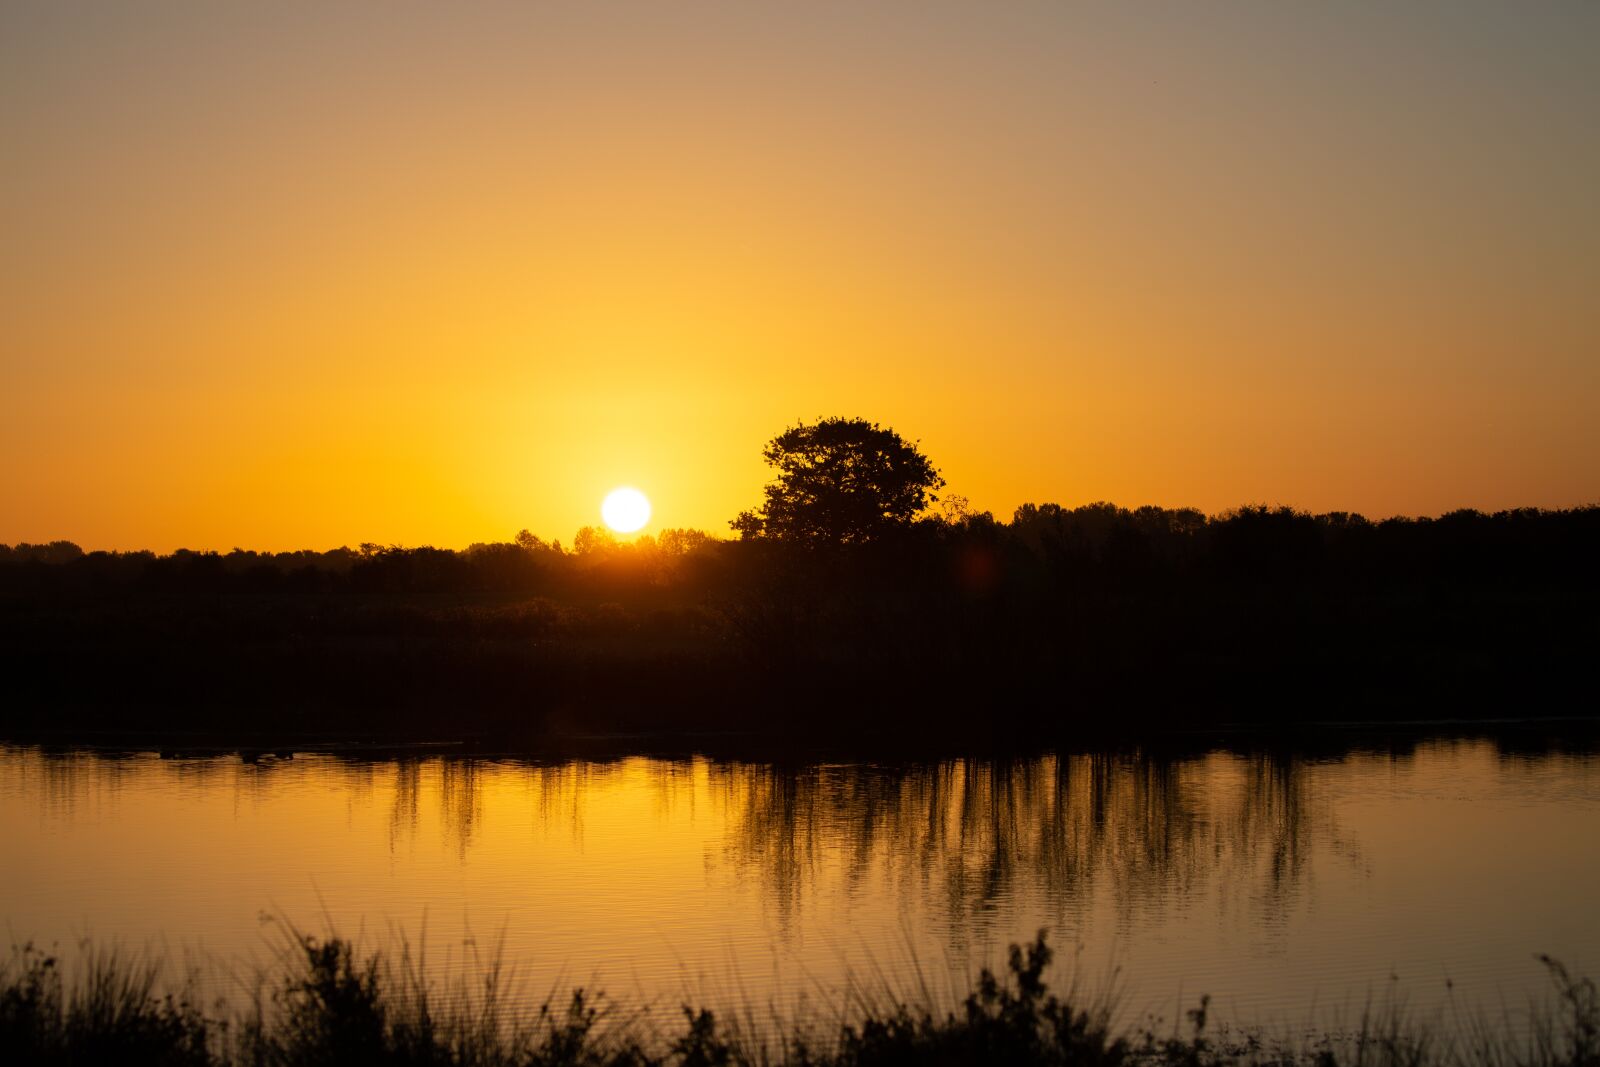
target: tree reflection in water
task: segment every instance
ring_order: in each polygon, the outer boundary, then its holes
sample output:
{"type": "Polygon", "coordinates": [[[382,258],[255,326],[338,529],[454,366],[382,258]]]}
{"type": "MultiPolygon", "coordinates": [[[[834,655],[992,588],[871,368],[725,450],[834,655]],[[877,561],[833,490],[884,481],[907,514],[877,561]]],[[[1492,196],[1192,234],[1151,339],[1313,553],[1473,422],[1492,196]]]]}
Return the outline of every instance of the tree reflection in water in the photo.
{"type": "Polygon", "coordinates": [[[953,761],[905,767],[726,765],[712,771],[730,781],[723,794],[733,799],[724,858],[739,867],[757,871],[782,919],[799,906],[807,881],[836,864],[853,885],[874,875],[914,883],[924,897],[941,900],[952,932],[1022,891],[1040,896],[1064,917],[1079,912],[1103,888],[1123,925],[1142,909],[1160,906],[1216,880],[1249,888],[1254,902],[1269,921],[1289,905],[1308,877],[1312,839],[1339,840],[1330,802],[1312,797],[1302,765],[1286,755],[1169,757],[1135,753],[1068,755],[1016,761],[953,761]]]}
{"type": "MultiPolygon", "coordinates": [[[[760,886],[782,927],[792,925],[812,884],[833,874],[852,892],[877,879],[941,904],[944,924],[955,934],[1020,892],[1045,901],[1063,918],[1079,915],[1099,891],[1124,927],[1144,909],[1163,907],[1211,883],[1246,887],[1257,914],[1269,922],[1292,902],[1309,876],[1309,858],[1318,839],[1352,855],[1353,845],[1341,841],[1330,803],[1307,787],[1308,763],[1288,754],[1173,756],[1133,752],[1062,755],[1020,760],[959,760],[901,765],[781,764],[687,760],[574,761],[548,764],[451,758],[401,759],[387,765],[392,786],[388,823],[391,847],[414,836],[428,790],[436,790],[441,833],[459,858],[467,857],[484,812],[483,783],[510,775],[525,779],[538,823],[582,845],[587,811],[595,795],[620,784],[649,790],[655,811],[709,817],[722,829],[722,847],[708,861],[760,886]]],[[[270,766],[226,768],[214,762],[180,761],[175,771],[185,777],[234,773],[234,789],[251,790],[271,776],[270,766]]],[[[42,763],[51,792],[66,798],[80,791],[78,760],[50,760],[42,763]]],[[[340,759],[341,784],[354,795],[369,795],[380,764],[340,759]]],[[[101,782],[115,789],[115,775],[102,772],[101,782]]]]}
{"type": "MultiPolygon", "coordinates": [[[[781,922],[791,921],[811,883],[826,872],[853,890],[876,878],[904,884],[941,904],[953,928],[1026,889],[1069,915],[1103,888],[1121,919],[1219,878],[1243,887],[1267,917],[1287,906],[1307,882],[1313,843],[1332,844],[1340,854],[1353,855],[1354,845],[1341,839],[1330,802],[1307,784],[1318,763],[1285,752],[1169,755],[1136,751],[902,764],[797,764],[645,759],[548,763],[432,757],[390,761],[337,759],[337,785],[353,804],[387,791],[390,845],[415,835],[422,812],[434,808],[451,849],[465,859],[485,814],[484,783],[521,780],[540,825],[582,844],[587,812],[600,795],[620,786],[648,791],[653,811],[663,817],[705,818],[720,829],[721,846],[707,861],[759,882],[781,922]]],[[[62,754],[20,763],[50,804],[65,810],[87,797],[113,796],[137,764],[98,756],[62,754]]],[[[289,767],[211,759],[163,761],[170,775],[194,787],[226,783],[239,797],[265,790],[289,767]]]]}
{"type": "MultiPolygon", "coordinates": [[[[1377,750],[1337,750],[1319,755],[1281,751],[1182,753],[1130,751],[900,764],[781,764],[691,759],[537,762],[428,756],[380,762],[352,758],[242,761],[231,755],[161,761],[163,775],[178,789],[228,789],[239,799],[269,794],[284,776],[338,789],[353,808],[384,797],[390,849],[416,838],[420,818],[436,818],[447,847],[465,861],[486,818],[507,812],[500,796],[486,803],[485,787],[525,798],[537,827],[583,847],[587,821],[622,790],[647,797],[646,810],[665,822],[686,820],[708,831],[707,868],[756,887],[780,927],[794,925],[810,893],[826,880],[852,893],[885,888],[930,903],[955,944],[982,917],[1018,899],[1044,901],[1058,921],[1081,919],[1091,906],[1125,930],[1140,918],[1216,889],[1222,907],[1243,908],[1268,927],[1284,918],[1314,881],[1313,854],[1361,865],[1360,844],[1339,827],[1328,782],[1350,761],[1408,767],[1417,756],[1414,745],[1377,750]]],[[[13,750],[9,768],[49,811],[67,818],[75,807],[114,802],[125,781],[152,770],[149,758],[125,760],[114,755],[13,750]]],[[[1502,767],[1587,766],[1588,748],[1568,757],[1559,748],[1500,745],[1495,755],[1502,767]]]]}

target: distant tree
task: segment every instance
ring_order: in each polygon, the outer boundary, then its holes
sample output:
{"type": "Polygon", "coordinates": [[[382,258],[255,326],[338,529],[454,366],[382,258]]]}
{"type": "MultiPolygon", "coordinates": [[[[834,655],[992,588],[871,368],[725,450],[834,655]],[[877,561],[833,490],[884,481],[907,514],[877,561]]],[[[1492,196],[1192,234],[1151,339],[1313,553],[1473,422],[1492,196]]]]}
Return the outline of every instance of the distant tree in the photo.
{"type": "Polygon", "coordinates": [[[18,543],[7,555],[10,559],[20,562],[34,561],[49,564],[60,564],[73,562],[83,556],[84,552],[76,543],[65,540],[58,540],[43,544],[18,543]]]}
{"type": "Polygon", "coordinates": [[[802,423],[775,437],[763,450],[764,459],[779,472],[776,480],[765,488],[765,502],[759,510],[744,512],[729,524],[745,539],[763,538],[813,546],[863,543],[908,524],[936,498],[932,494],[945,482],[928,458],[894,431],[860,419],[834,418],[809,425],[802,423]]]}
{"type": "Polygon", "coordinates": [[[680,557],[704,550],[715,543],[713,538],[703,530],[684,528],[669,528],[662,531],[656,541],[662,553],[672,557],[680,557]]]}
{"type": "Polygon", "coordinates": [[[619,546],[615,536],[608,530],[592,526],[584,526],[576,534],[574,540],[574,551],[580,556],[590,556],[613,551],[619,546]]]}

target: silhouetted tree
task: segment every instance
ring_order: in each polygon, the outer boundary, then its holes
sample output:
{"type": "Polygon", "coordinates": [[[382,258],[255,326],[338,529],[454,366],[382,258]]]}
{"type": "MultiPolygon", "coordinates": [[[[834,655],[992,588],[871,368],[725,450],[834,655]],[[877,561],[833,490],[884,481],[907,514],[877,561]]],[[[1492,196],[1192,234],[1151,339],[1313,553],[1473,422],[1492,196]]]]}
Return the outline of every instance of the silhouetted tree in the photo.
{"type": "Polygon", "coordinates": [[[587,557],[615,550],[619,544],[609,530],[592,526],[584,526],[576,534],[574,540],[574,551],[580,556],[587,557]]]}
{"type": "Polygon", "coordinates": [[[765,488],[766,501],[758,511],[743,513],[729,524],[745,539],[762,538],[811,545],[862,543],[873,540],[892,528],[905,526],[935,498],[932,493],[945,482],[928,458],[894,431],[860,419],[834,418],[809,425],[802,423],[775,437],[763,450],[764,459],[779,472],[776,480],[765,488]]]}
{"type": "Polygon", "coordinates": [[[65,540],[59,540],[43,544],[18,543],[14,549],[1,545],[0,561],[33,561],[53,565],[73,562],[84,555],[83,551],[76,543],[65,540]]]}

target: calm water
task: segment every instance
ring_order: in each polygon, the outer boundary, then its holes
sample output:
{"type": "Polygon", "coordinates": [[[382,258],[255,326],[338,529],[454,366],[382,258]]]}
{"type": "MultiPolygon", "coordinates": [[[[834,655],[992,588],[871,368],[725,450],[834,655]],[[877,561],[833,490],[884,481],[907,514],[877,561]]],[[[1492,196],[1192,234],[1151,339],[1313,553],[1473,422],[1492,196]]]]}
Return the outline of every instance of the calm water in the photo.
{"type": "Polygon", "coordinates": [[[636,758],[604,763],[431,758],[381,763],[311,755],[250,766],[233,757],[165,760],[0,748],[0,916],[14,938],[67,944],[84,935],[191,956],[263,960],[281,936],[265,912],[320,930],[326,920],[381,943],[398,930],[427,943],[433,968],[460,971],[470,949],[503,938],[504,954],[536,988],[598,980],[611,994],[675,1005],[682,996],[764,1003],[836,988],[846,972],[910,986],[918,967],[934,988],[1043,926],[1090,985],[1119,966],[1125,1016],[1173,1015],[1206,991],[1225,1019],[1282,1025],[1360,1009],[1367,998],[1398,988],[1418,1011],[1519,1005],[1546,988],[1538,951],[1600,975],[1600,762],[1593,755],[1504,753],[1488,741],[1462,741],[1317,759],[1215,752],[1199,756],[1075,755],[1016,762],[802,766],[636,758]]]}

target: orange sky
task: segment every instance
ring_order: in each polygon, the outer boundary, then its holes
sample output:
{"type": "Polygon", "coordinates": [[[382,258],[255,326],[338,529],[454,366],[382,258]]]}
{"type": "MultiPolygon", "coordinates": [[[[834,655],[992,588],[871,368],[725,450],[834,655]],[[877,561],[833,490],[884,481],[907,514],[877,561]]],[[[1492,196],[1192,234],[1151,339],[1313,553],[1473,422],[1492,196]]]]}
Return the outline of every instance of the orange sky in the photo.
{"type": "Polygon", "coordinates": [[[637,484],[655,501],[653,525],[713,529],[760,498],[762,442],[799,418],[862,414],[919,439],[957,492],[1004,517],[1023,501],[1155,503],[1217,509],[1257,501],[1384,514],[1600,501],[1600,5],[1063,6],[1019,4],[745,5],[322,5],[16,4],[0,8],[0,411],[0,541],[71,539],[91,548],[315,548],[366,541],[463,545],[528,529],[567,541],[615,484],[637,484]]]}

